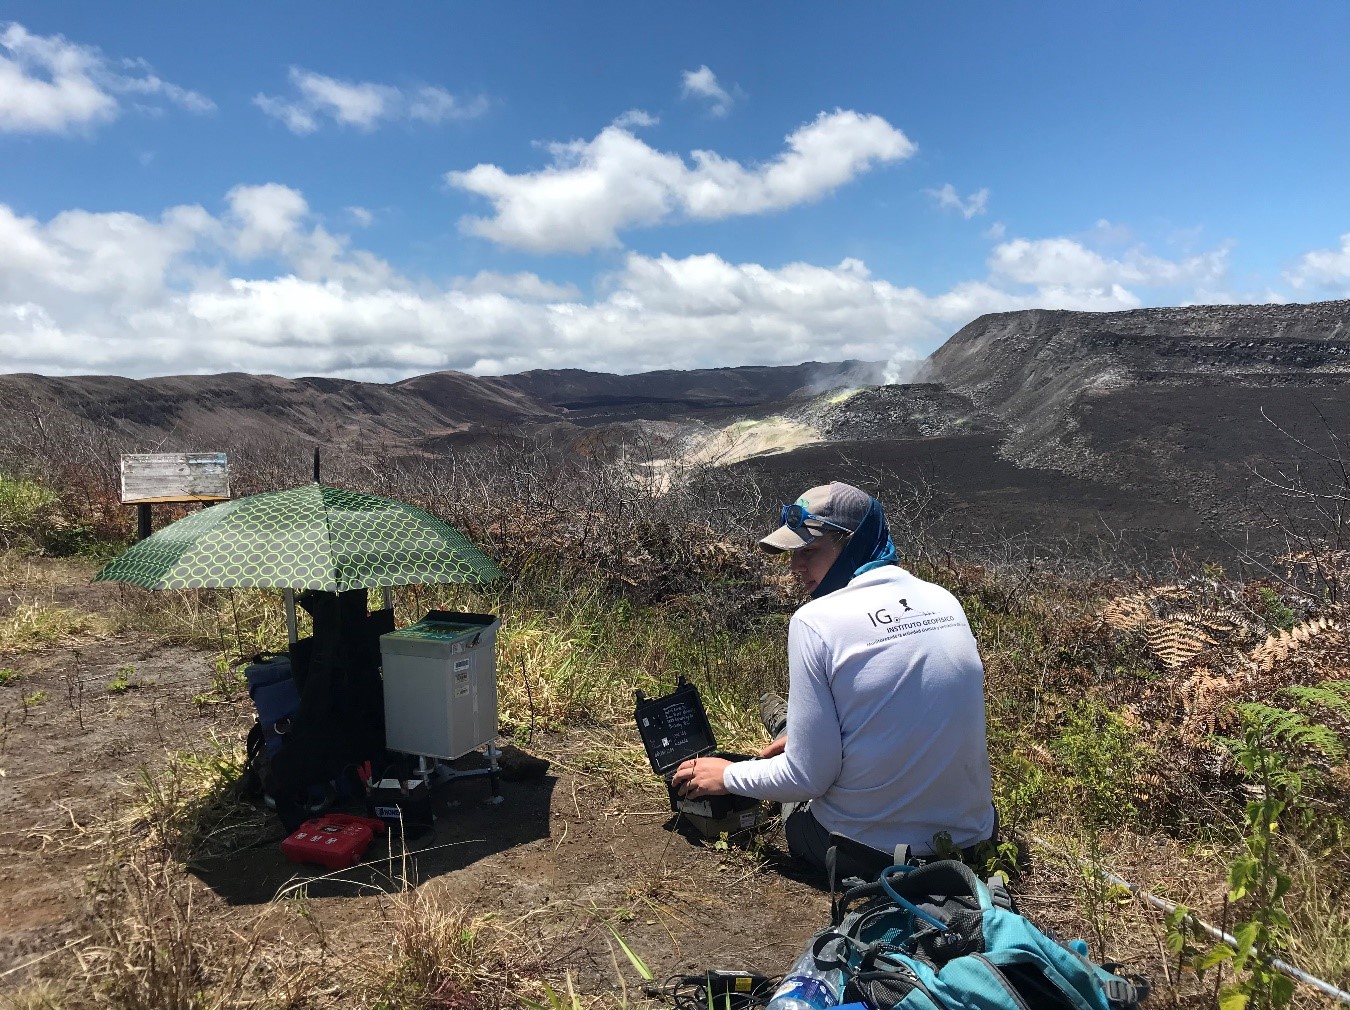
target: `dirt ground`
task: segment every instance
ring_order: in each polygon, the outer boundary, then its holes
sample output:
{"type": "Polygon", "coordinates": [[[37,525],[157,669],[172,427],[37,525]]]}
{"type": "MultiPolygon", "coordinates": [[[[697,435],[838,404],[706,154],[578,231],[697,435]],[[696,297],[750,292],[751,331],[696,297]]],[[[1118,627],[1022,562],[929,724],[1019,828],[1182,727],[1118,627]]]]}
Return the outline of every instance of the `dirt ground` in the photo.
{"type": "MultiPolygon", "coordinates": [[[[553,979],[569,969],[582,992],[615,992],[623,975],[631,1003],[641,1004],[634,972],[609,941],[607,923],[645,960],[657,978],[718,968],[780,974],[828,919],[828,895],[801,877],[786,856],[781,830],[770,830],[753,847],[704,845],[677,831],[660,783],[645,767],[635,734],[621,725],[537,736],[524,749],[550,762],[547,773],[502,782],[503,803],[493,806],[486,778],[464,778],[437,786],[435,831],[411,841],[406,857],[378,841],[364,867],[337,875],[285,861],[278,846],[284,832],[275,816],[261,807],[213,833],[210,846],[190,864],[194,912],[213,928],[243,929],[277,907],[294,917],[301,895],[305,920],[326,934],[362,942],[370,923],[387,914],[389,896],[405,878],[430,900],[510,922],[531,915],[535,952],[548,951],[553,979]]],[[[0,689],[0,999],[33,979],[58,977],[65,960],[94,942],[89,910],[91,882],[110,856],[108,824],[122,823],[121,838],[145,829],[132,821],[139,778],[165,768],[172,754],[238,746],[255,716],[245,692],[226,703],[201,703],[212,684],[212,654],[134,635],[88,633],[38,651],[0,652],[0,670],[16,671],[0,689]],[[130,686],[117,693],[108,689],[121,670],[130,686]]],[[[1083,876],[1072,862],[1033,855],[1016,888],[1024,907],[1038,923],[1067,936],[1093,936],[1072,897],[1083,876]]],[[[34,597],[90,613],[107,610],[117,590],[47,569],[23,578],[0,571],[0,621],[34,597]]],[[[1159,918],[1128,899],[1109,908],[1110,956],[1160,983],[1167,974],[1159,918]]],[[[1183,854],[1155,840],[1112,839],[1113,865],[1130,879],[1154,888],[1168,879],[1183,854]]],[[[1222,878],[1192,879],[1170,896],[1201,908],[1212,906],[1222,878]]]]}
{"type": "MultiPolygon", "coordinates": [[[[781,972],[828,916],[828,897],[794,875],[782,852],[781,834],[754,851],[707,847],[677,831],[656,777],[644,789],[629,774],[617,777],[594,757],[596,735],[582,731],[540,737],[525,749],[551,762],[546,774],[502,782],[503,804],[492,805],[487,778],[466,778],[437,785],[435,831],[409,841],[406,876],[455,902],[509,918],[553,905],[612,923],[628,945],[648,962],[657,977],[715,967],[781,972]]],[[[19,674],[0,689],[0,962],[0,995],[42,970],[40,959],[85,936],[89,881],[108,854],[100,826],[131,817],[137,777],[164,767],[172,752],[206,752],[241,742],[254,715],[246,693],[226,703],[204,704],[196,699],[211,688],[213,654],[124,634],[33,651],[0,653],[0,667],[19,674]],[[108,687],[127,666],[130,687],[115,694],[108,687]]],[[[368,915],[404,869],[401,858],[386,863],[387,844],[379,841],[366,858],[376,865],[329,879],[321,868],[287,863],[278,844],[284,832],[275,816],[262,809],[188,867],[200,883],[202,911],[244,922],[277,898],[304,892],[313,911],[334,928],[368,915]]],[[[593,931],[575,975],[586,989],[614,984],[614,967],[601,936],[593,931]]],[[[95,611],[112,588],[77,585],[49,589],[46,599],[95,611]]],[[[7,604],[0,595],[0,619],[30,587],[11,585],[7,604]]]]}

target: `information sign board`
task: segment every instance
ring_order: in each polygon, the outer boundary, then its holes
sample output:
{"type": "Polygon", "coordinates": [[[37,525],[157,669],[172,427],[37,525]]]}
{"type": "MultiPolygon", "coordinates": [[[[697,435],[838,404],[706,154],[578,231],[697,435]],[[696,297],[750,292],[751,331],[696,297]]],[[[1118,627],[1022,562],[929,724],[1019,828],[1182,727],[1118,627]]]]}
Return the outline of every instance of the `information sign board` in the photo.
{"type": "Polygon", "coordinates": [[[124,504],[143,504],[226,500],[230,498],[229,472],[226,453],[211,453],[124,454],[121,458],[121,499],[124,504]]]}

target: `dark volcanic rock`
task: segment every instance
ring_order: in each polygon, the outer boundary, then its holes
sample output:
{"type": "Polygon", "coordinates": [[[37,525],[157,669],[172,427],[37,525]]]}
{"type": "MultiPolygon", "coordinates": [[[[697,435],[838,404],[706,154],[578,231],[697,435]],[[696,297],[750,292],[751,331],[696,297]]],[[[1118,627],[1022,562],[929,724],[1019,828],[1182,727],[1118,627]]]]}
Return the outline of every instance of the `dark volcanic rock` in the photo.
{"type": "Polygon", "coordinates": [[[921,376],[967,393],[981,405],[1003,412],[1018,412],[1053,391],[1073,384],[1097,386],[1128,380],[1128,373],[1202,373],[1227,375],[1315,370],[1350,372],[1350,300],[1288,305],[1196,306],[1099,313],[1040,310],[984,315],[955,334],[928,360],[921,376]]]}
{"type": "Polygon", "coordinates": [[[1277,431],[1275,424],[1298,436],[1324,440],[1350,415],[1350,300],[1307,304],[1168,308],[1109,313],[1034,311],[983,316],[956,333],[927,363],[923,376],[939,381],[1001,419],[1011,432],[999,453],[1023,465],[1045,467],[1126,487],[1164,489],[1213,520],[1241,523],[1248,490],[1262,490],[1252,474],[1295,461],[1303,448],[1277,431]]]}
{"type": "Polygon", "coordinates": [[[1202,306],[1095,313],[1039,310],[986,315],[963,328],[933,354],[922,375],[970,397],[979,406],[1004,418],[1017,431],[1010,448],[1015,457],[1033,449],[1036,441],[1066,436],[1073,425],[1064,423],[1076,400],[1105,390],[1154,385],[1178,385],[1194,390],[1216,387],[1195,381],[1202,376],[1235,385],[1287,386],[1339,384],[1341,376],[1350,375],[1350,300],[1296,305],[1202,306]]]}
{"type": "Polygon", "coordinates": [[[888,385],[861,389],[841,401],[829,404],[821,413],[817,428],[831,441],[917,438],[984,433],[997,430],[1000,426],[996,419],[977,408],[969,398],[937,384],[888,385]]]}
{"type": "Polygon", "coordinates": [[[787,494],[802,480],[847,479],[900,494],[916,473],[950,499],[953,538],[993,529],[1056,537],[1099,534],[1168,549],[1230,557],[1248,540],[1277,547],[1288,530],[1318,519],[1289,517],[1311,501],[1286,494],[1268,478],[1326,493],[1344,493],[1339,448],[1350,434],[1350,300],[1301,305],[1203,306],[1104,313],[1033,311],[985,315],[962,329],[934,354],[921,372],[926,383],[865,390],[822,411],[816,422],[833,441],[761,461],[769,485],[787,494]],[[965,438],[965,425],[987,437],[965,438]]]}
{"type": "Polygon", "coordinates": [[[23,374],[0,375],[0,407],[53,419],[65,415],[97,425],[100,430],[150,444],[171,435],[177,441],[207,440],[227,444],[252,436],[271,438],[283,436],[322,441],[348,441],[359,437],[391,444],[413,444],[425,437],[504,424],[551,420],[559,411],[517,393],[459,373],[439,373],[402,384],[387,385],[326,378],[287,378],[229,373],[204,376],[176,376],[137,380],[115,377],[47,377],[23,374]]]}
{"type": "Polygon", "coordinates": [[[1232,531],[1201,527],[1194,512],[1159,489],[1122,489],[1109,483],[1038,468],[1022,467],[998,456],[998,435],[972,434],[915,439],[839,441],[805,447],[789,453],[756,458],[735,466],[752,472],[769,503],[790,502],[806,488],[835,479],[853,483],[878,496],[886,507],[891,531],[902,553],[948,541],[957,550],[998,555],[1006,553],[1101,559],[1114,553],[1121,565],[1153,565],[1174,555],[1204,558],[1232,556],[1232,531]]]}

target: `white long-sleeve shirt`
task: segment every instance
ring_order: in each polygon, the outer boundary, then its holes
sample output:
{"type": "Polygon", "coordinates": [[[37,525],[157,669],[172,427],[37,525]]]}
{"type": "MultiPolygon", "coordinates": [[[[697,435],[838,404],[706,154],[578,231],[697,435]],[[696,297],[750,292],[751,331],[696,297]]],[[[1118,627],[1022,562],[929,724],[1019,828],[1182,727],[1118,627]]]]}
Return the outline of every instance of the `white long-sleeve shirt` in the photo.
{"type": "Polygon", "coordinates": [[[956,846],[965,847],[991,837],[994,816],[985,723],[983,666],[964,612],[952,594],[897,567],[888,565],[854,578],[848,586],[803,605],[788,626],[789,685],[786,752],[772,758],[734,763],[725,770],[725,785],[732,793],[781,802],[811,801],[810,810],[822,826],[887,852],[903,842],[916,854],[932,853],[934,835],[946,830],[956,846]]]}

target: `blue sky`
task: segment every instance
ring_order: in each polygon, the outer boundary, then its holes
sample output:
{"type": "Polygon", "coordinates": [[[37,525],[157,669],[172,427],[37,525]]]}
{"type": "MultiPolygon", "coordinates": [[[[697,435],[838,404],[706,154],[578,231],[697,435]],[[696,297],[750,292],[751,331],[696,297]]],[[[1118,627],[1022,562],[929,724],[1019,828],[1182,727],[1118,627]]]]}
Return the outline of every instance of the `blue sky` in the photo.
{"type": "Polygon", "coordinates": [[[894,361],[897,374],[980,313],[1034,307],[1107,310],[1147,305],[1331,298],[1350,294],[1350,125],[1342,50],[1350,14],[1345,3],[737,4],[462,3],[112,4],[23,0],[6,4],[0,20],[0,371],[145,375],[235,370],[391,380],[444,367],[490,375],[544,366],[620,371],[862,358],[894,361]]]}

